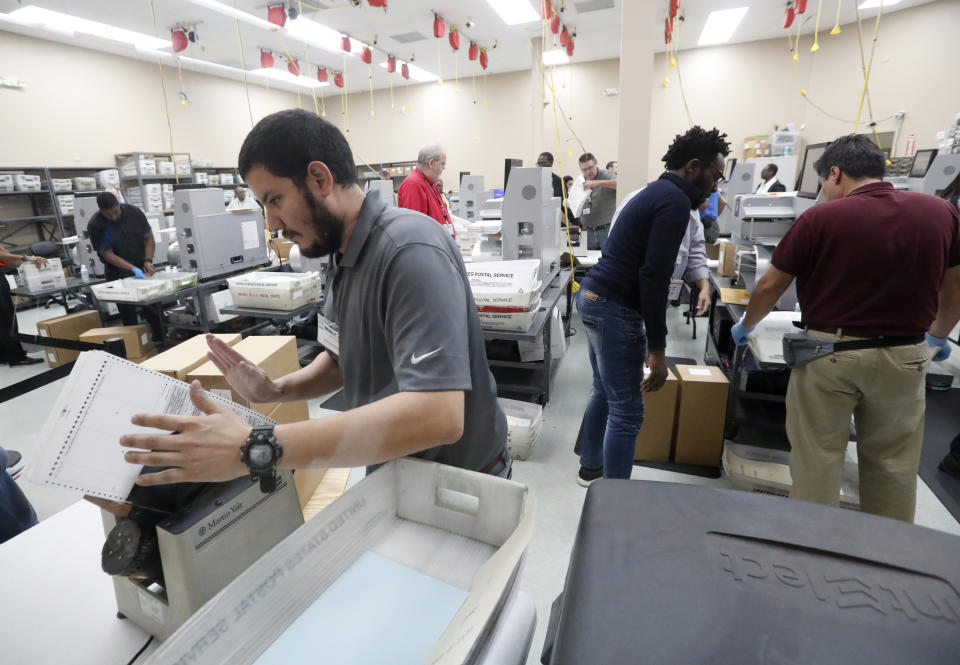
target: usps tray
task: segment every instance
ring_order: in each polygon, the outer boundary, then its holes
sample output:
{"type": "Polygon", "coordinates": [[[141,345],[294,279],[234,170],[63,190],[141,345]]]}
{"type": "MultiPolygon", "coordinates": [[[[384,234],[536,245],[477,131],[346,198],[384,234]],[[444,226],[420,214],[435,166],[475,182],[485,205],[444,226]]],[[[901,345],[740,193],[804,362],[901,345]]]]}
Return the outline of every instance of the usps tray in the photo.
{"type": "Polygon", "coordinates": [[[478,311],[478,315],[483,329],[498,331],[525,332],[529,329],[541,305],[541,299],[538,297],[536,301],[529,311],[502,313],[478,311]]]}
{"type": "MultiPolygon", "coordinates": [[[[198,665],[250,665],[365,552],[374,553],[469,592],[465,602],[434,647],[426,663],[440,665],[470,663],[476,659],[514,581],[533,526],[533,509],[525,507],[527,487],[512,481],[420,460],[405,458],[390,463],[357,484],[251,566],[188,620],[144,662],[148,665],[188,662],[198,665]]],[[[370,626],[370,639],[377,639],[376,626],[370,626]]]]}
{"type": "Polygon", "coordinates": [[[539,437],[542,426],[542,406],[538,404],[504,398],[498,398],[498,402],[506,415],[508,427],[507,440],[512,458],[520,460],[527,460],[534,445],[539,437]]]}
{"type": "Polygon", "coordinates": [[[140,279],[129,277],[95,285],[90,287],[97,299],[106,302],[141,302],[160,295],[171,293],[173,289],[169,281],[160,279],[140,279]]]}
{"type": "Polygon", "coordinates": [[[291,273],[284,273],[256,271],[227,279],[228,286],[236,306],[280,310],[292,310],[317,300],[320,292],[319,272],[291,273]]]}

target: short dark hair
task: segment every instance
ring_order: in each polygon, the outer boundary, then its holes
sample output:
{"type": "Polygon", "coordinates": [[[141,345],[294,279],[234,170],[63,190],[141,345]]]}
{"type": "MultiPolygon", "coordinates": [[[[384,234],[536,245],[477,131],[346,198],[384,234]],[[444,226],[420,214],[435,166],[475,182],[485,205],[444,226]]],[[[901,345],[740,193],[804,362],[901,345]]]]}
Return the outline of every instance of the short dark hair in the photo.
{"type": "Polygon", "coordinates": [[[118,206],[119,202],[116,196],[110,192],[101,192],[96,198],[99,210],[103,211],[112,209],[118,206]]]}
{"type": "Polygon", "coordinates": [[[605,167],[605,169],[609,170],[614,164],[617,164],[617,161],[615,160],[608,162],[605,167]]]}
{"type": "Polygon", "coordinates": [[[566,183],[574,180],[574,178],[573,177],[569,175],[565,175],[563,178],[563,182],[566,183]]]}
{"type": "Polygon", "coordinates": [[[870,137],[862,135],[848,135],[839,138],[828,144],[820,158],[814,162],[814,167],[820,178],[827,178],[831,168],[835,166],[844,174],[853,178],[883,178],[886,168],[886,155],[870,137]]]}
{"type": "Polygon", "coordinates": [[[765,166],[765,169],[769,170],[774,176],[778,173],[778,167],[775,163],[770,163],[765,166]]]}
{"type": "Polygon", "coordinates": [[[729,154],[729,143],[724,139],[728,136],[717,129],[705,130],[699,126],[694,126],[682,135],[676,135],[673,142],[662,159],[667,169],[672,170],[680,169],[693,159],[697,159],[706,164],[712,163],[718,153],[725,157],[729,154]]]}
{"type": "Polygon", "coordinates": [[[597,161],[595,157],[592,153],[586,152],[580,156],[578,160],[581,164],[585,163],[589,161],[597,161]]]}
{"type": "Polygon", "coordinates": [[[238,157],[239,174],[246,180],[249,171],[256,166],[262,166],[274,176],[290,178],[300,186],[305,182],[308,164],[313,161],[321,161],[327,165],[336,184],[345,187],[358,183],[357,171],[350,146],[338,128],[314,113],[299,109],[290,109],[270,114],[259,121],[245,138],[238,157]]]}

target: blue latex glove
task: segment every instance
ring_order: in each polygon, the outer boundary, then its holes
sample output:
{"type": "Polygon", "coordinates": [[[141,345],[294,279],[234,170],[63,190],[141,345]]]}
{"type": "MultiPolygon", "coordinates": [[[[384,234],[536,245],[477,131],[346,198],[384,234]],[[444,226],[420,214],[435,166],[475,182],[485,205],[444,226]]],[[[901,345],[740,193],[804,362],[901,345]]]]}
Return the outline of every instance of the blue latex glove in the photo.
{"type": "Polygon", "coordinates": [[[136,279],[145,279],[145,275],[141,269],[135,266],[132,269],[133,274],[136,279]]]}
{"type": "Polygon", "coordinates": [[[933,356],[933,361],[937,362],[941,362],[949,358],[952,351],[952,347],[948,339],[935,337],[929,333],[925,333],[926,342],[930,346],[939,349],[937,353],[933,356]]]}
{"type": "Polygon", "coordinates": [[[736,345],[741,346],[748,345],[747,335],[753,332],[755,328],[746,328],[742,322],[737,322],[732,326],[731,331],[732,338],[736,345]]]}

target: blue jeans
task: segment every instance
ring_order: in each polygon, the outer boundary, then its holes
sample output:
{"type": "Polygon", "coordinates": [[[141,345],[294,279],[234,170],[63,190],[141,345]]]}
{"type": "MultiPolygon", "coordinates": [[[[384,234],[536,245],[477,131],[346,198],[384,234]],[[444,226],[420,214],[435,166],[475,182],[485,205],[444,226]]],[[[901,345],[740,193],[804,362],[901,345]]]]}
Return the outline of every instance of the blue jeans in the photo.
{"type": "Polygon", "coordinates": [[[646,340],[644,322],[637,311],[582,289],[577,293],[577,305],[588,340],[589,357],[593,372],[593,385],[583,420],[583,434],[581,444],[581,466],[592,469],[603,468],[603,478],[629,479],[632,469],[637,435],[641,428],[644,416],[644,406],[640,389],[646,355],[646,340]]]}
{"type": "MultiPolygon", "coordinates": [[[[38,523],[37,517],[31,505],[15,481],[7,474],[6,470],[8,459],[6,451],[0,447],[0,544],[6,541],[38,523]]],[[[4,278],[0,274],[0,279],[4,278]]]]}

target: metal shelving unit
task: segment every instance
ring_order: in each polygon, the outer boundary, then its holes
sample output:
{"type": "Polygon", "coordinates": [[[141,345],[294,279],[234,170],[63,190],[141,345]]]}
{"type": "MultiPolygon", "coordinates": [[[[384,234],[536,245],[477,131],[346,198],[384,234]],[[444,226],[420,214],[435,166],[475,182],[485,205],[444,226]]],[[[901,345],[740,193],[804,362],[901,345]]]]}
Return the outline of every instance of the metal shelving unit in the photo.
{"type": "MultiPolygon", "coordinates": [[[[36,175],[40,177],[41,189],[34,191],[22,191],[0,192],[3,201],[0,205],[0,243],[8,249],[17,253],[25,251],[33,242],[49,240],[59,244],[65,235],[62,220],[51,182],[50,168],[45,167],[0,167],[0,174],[15,174],[36,175]],[[33,225],[36,231],[36,238],[25,243],[18,238],[10,240],[16,236],[22,236],[25,227],[33,225]]],[[[61,258],[69,265],[69,252],[61,245],[61,258]]]]}
{"type": "Polygon", "coordinates": [[[128,202],[141,208],[145,214],[161,215],[174,213],[172,207],[152,210],[147,208],[147,198],[145,186],[152,183],[167,184],[192,182],[193,172],[189,153],[132,152],[115,155],[116,167],[119,171],[121,184],[124,188],[124,196],[128,202]],[[146,174],[142,172],[142,164],[145,160],[162,161],[173,161],[175,172],[181,164],[187,165],[187,172],[176,174],[146,174]],[[127,194],[127,186],[135,182],[141,198],[139,204],[132,202],[127,194]],[[131,162],[135,165],[135,173],[125,173],[124,166],[131,162]]]}
{"type": "MultiPolygon", "coordinates": [[[[64,237],[76,236],[76,227],[74,221],[74,212],[64,212],[59,203],[58,196],[97,193],[101,193],[103,189],[81,190],[74,189],[55,191],[51,182],[49,184],[54,200],[56,210],[60,217],[64,237]]],[[[108,166],[89,167],[75,166],[68,167],[48,167],[50,179],[72,179],[78,177],[92,178],[99,172],[114,167],[108,166]]]]}

